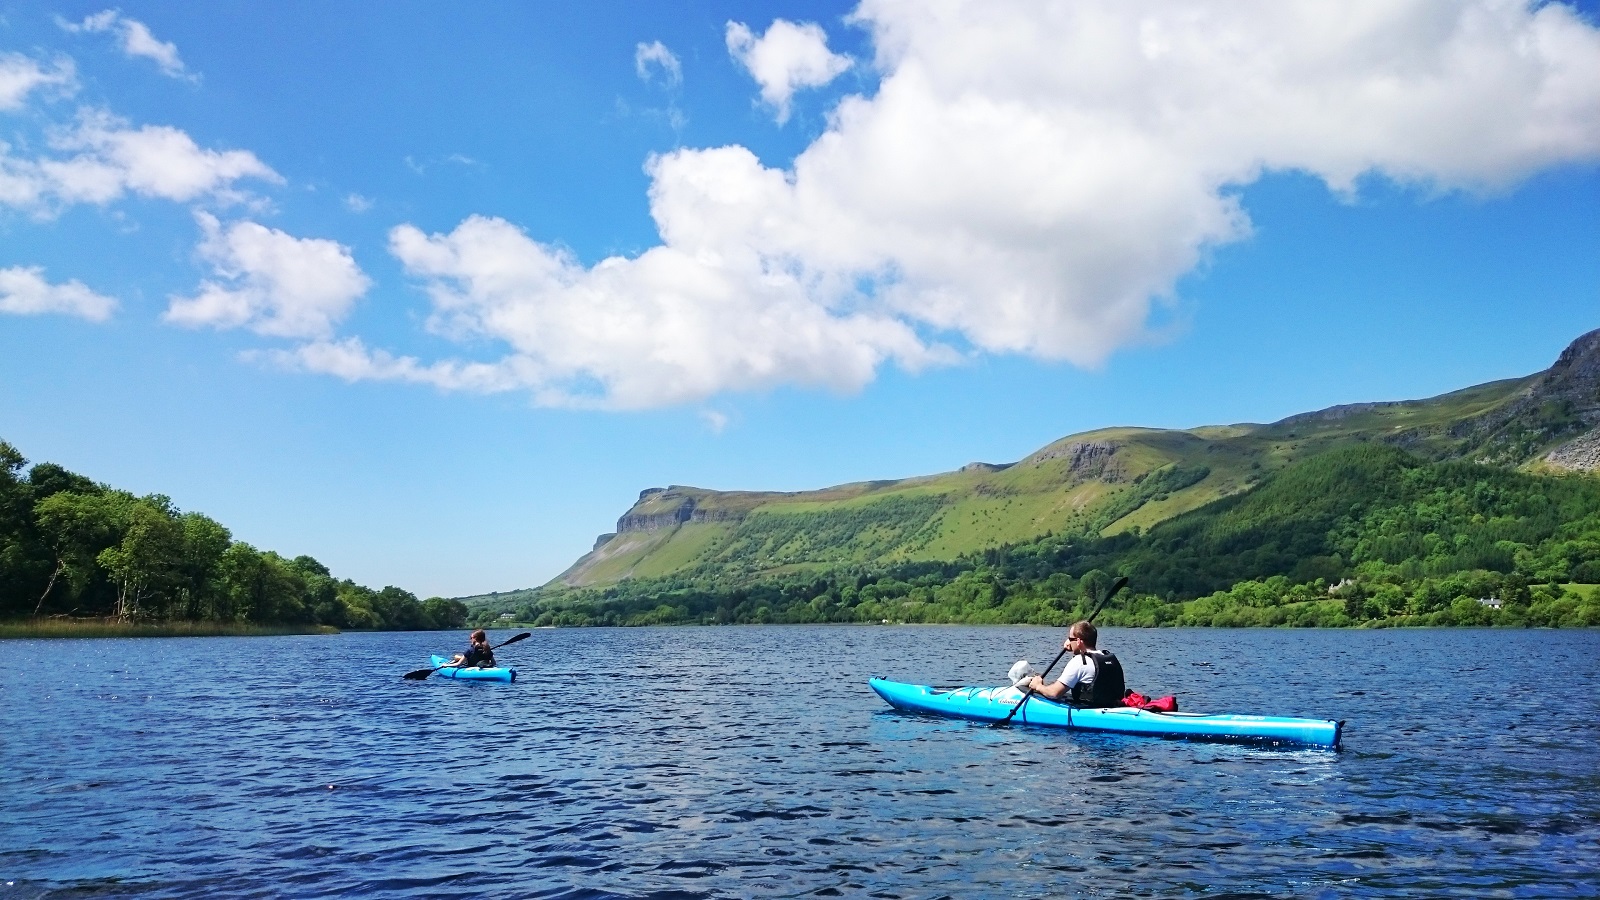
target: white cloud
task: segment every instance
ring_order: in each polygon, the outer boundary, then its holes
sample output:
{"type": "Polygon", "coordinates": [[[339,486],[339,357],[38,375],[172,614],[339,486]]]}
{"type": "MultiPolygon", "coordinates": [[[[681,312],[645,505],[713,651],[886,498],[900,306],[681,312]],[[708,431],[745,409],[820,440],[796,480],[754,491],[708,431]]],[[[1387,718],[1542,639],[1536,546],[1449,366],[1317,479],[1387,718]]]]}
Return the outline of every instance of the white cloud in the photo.
{"type": "Polygon", "coordinates": [[[660,40],[648,44],[640,42],[636,47],[635,60],[636,72],[639,78],[647,82],[651,81],[656,70],[660,71],[663,81],[669,86],[676,86],[682,82],[682,73],[680,61],[660,40]]]}
{"type": "Polygon", "coordinates": [[[355,213],[364,213],[370,210],[373,206],[373,200],[353,192],[346,195],[344,201],[346,208],[355,213]]]}
{"type": "Polygon", "coordinates": [[[784,123],[789,118],[791,97],[798,88],[823,86],[851,67],[853,61],[848,56],[835,54],[828,50],[826,33],[815,23],[798,24],[780,19],[774,21],[765,34],[758,39],[745,24],[731,21],[726,24],[725,39],[730,54],[750,72],[760,86],[763,101],[774,108],[778,123],[784,123]]]}
{"type": "Polygon", "coordinates": [[[391,232],[391,250],[433,297],[433,329],[452,338],[502,343],[510,352],[497,364],[407,364],[357,348],[346,371],[478,390],[529,389],[538,402],[633,408],[687,402],[723,392],[794,384],[857,388],[887,360],[912,368],[950,358],[934,341],[950,339],[970,350],[1099,365],[1114,349],[1145,337],[1150,310],[1213,248],[1248,237],[1251,226],[1237,192],[1269,171],[1309,172],[1337,192],[1353,192],[1363,177],[1386,177],[1430,191],[1502,189],[1547,166],[1600,159],[1600,33],[1562,5],[1493,0],[1369,0],[1332,5],[1316,0],[1232,0],[1214,3],[865,0],[853,19],[872,33],[881,81],[873,96],[849,96],[832,112],[828,128],[785,169],[768,167],[741,146],[680,150],[650,160],[650,205],[662,243],[633,259],[611,258],[590,266],[500,220],[473,216],[445,235],[403,226],[391,232]]]}
{"type": "Polygon", "coordinates": [[[57,19],[63,29],[76,33],[114,33],[119,39],[123,53],[130,58],[143,58],[151,60],[168,76],[188,80],[197,80],[186,68],[179,55],[175,44],[158,40],[143,22],[124,16],[117,10],[106,10],[87,17],[77,24],[57,19]]]}
{"type": "Polygon", "coordinates": [[[866,383],[886,358],[913,369],[948,357],[924,347],[909,327],[882,314],[831,311],[811,301],[797,278],[778,268],[760,272],[762,261],[752,254],[700,258],[663,246],[634,259],[611,258],[588,270],[561,249],[537,243],[504,220],[474,216],[448,234],[428,235],[407,224],[391,231],[391,249],[410,274],[423,280],[436,308],[429,325],[437,332],[458,339],[484,338],[509,344],[512,352],[495,364],[445,363],[428,366],[346,344],[299,355],[298,366],[351,378],[387,378],[430,383],[444,389],[486,391],[525,389],[542,405],[634,409],[678,403],[730,389],[754,390],[794,382],[850,391],[866,383]]]}
{"type": "Polygon", "coordinates": [[[145,126],[138,128],[105,113],[85,112],[74,126],[57,132],[50,141],[53,148],[71,155],[28,159],[12,156],[9,147],[0,142],[0,203],[44,212],[54,205],[77,203],[107,204],[129,194],[184,203],[207,196],[230,197],[234,182],[248,177],[280,184],[283,179],[253,154],[242,150],[217,151],[200,148],[186,132],[167,126],[145,126]]]}
{"type": "Polygon", "coordinates": [[[699,416],[713,434],[721,434],[729,422],[729,416],[716,410],[706,409],[700,411],[699,416]]]}
{"type": "Polygon", "coordinates": [[[51,284],[45,280],[42,267],[12,267],[0,269],[0,312],[24,315],[56,313],[73,316],[97,322],[104,321],[110,317],[118,304],[115,299],[95,293],[80,282],[75,280],[60,284],[51,284]]]}
{"type": "Polygon", "coordinates": [[[205,281],[193,297],[172,297],[163,319],[178,325],[224,329],[245,327],[264,335],[299,338],[325,338],[371,284],[346,248],[333,240],[301,238],[251,222],[236,222],[224,228],[215,217],[203,212],[195,215],[205,235],[198,252],[212,267],[218,279],[205,281]]]}
{"type": "Polygon", "coordinates": [[[54,88],[63,93],[71,93],[77,89],[77,82],[74,62],[68,57],[56,57],[47,66],[21,53],[0,53],[0,112],[20,109],[24,104],[28,95],[38,88],[54,88]]]}

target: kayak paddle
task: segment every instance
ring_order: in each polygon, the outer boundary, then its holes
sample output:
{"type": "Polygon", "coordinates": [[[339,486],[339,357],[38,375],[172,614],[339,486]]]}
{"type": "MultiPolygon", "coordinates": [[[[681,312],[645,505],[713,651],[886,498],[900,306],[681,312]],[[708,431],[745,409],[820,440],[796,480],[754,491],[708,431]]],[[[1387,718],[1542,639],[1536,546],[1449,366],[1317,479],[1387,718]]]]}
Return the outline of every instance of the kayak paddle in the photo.
{"type": "MultiPolygon", "coordinates": [[[[1122,590],[1129,583],[1126,576],[1117,579],[1108,591],[1104,595],[1086,620],[1091,623],[1112,597],[1122,590]]],[[[1008,725],[1011,720],[1034,693],[1030,687],[1023,696],[1003,720],[992,723],[991,727],[1000,727],[1008,725]]],[[[1064,644],[1062,650],[1040,675],[1041,681],[1069,650],[1064,644]]]]}
{"type": "MultiPolygon", "coordinates": [[[[443,668],[453,667],[449,665],[416,670],[407,673],[402,677],[407,680],[425,680],[433,673],[443,668]]],[[[531,636],[531,632],[523,632],[499,644],[492,646],[491,650],[500,648],[527,638],[531,636]]]]}

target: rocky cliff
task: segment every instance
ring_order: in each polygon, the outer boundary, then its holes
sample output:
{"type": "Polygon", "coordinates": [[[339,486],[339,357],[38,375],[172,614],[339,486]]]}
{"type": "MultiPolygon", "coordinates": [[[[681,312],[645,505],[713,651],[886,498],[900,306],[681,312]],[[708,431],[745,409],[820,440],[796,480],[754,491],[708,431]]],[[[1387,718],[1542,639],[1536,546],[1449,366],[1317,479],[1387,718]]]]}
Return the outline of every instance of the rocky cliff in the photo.
{"type": "Polygon", "coordinates": [[[1576,339],[1560,356],[1554,364],[1519,396],[1498,408],[1453,426],[1450,433],[1465,440],[1466,455],[1486,461],[1520,463],[1539,456],[1556,468],[1591,471],[1597,469],[1596,448],[1600,446],[1600,328],[1576,339]]]}
{"type": "Polygon", "coordinates": [[[650,488],[641,492],[639,501],[617,521],[617,533],[652,532],[686,523],[739,522],[748,511],[747,504],[732,504],[714,501],[707,503],[708,495],[714,496],[716,492],[675,485],[665,488],[650,488]]]}

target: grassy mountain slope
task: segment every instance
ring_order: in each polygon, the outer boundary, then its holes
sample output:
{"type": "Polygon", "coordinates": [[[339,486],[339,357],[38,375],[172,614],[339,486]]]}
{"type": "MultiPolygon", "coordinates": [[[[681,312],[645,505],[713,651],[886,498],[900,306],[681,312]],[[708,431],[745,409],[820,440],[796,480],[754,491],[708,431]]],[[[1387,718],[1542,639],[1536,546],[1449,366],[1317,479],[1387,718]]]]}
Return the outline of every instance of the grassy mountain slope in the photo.
{"type": "Polygon", "coordinates": [[[1160,523],[1149,531],[1105,536],[1055,535],[957,560],[864,567],[847,565],[738,580],[712,569],[656,578],[636,578],[604,586],[502,595],[475,614],[482,624],[502,615],[528,625],[599,625],[878,622],[1063,624],[1086,614],[1116,573],[1132,577],[1130,589],[1102,620],[1109,625],[1295,626],[1486,625],[1563,627],[1600,625],[1600,597],[1585,586],[1600,586],[1600,477],[1551,477],[1473,461],[1433,460],[1395,446],[1369,441],[1340,446],[1298,461],[1262,479],[1259,486],[1160,523]]]}
{"type": "Polygon", "coordinates": [[[1252,490],[1257,483],[1286,467],[1338,449],[1369,444],[1392,445],[1429,459],[1464,459],[1522,466],[1528,470],[1593,469],[1600,440],[1600,330],[1577,339],[1551,369],[1531,376],[1479,385],[1425,400],[1347,405],[1294,416],[1269,425],[1246,424],[1179,430],[1115,428],[1068,436],[1010,464],[973,463],[953,472],[901,480],[863,482],[804,492],[723,492],[683,486],[647,490],[622,518],[615,535],[602,535],[594,549],[541,591],[679,576],[716,578],[730,584],[851,567],[873,568],[953,559],[1054,537],[1093,538],[1140,532],[1252,490]]]}

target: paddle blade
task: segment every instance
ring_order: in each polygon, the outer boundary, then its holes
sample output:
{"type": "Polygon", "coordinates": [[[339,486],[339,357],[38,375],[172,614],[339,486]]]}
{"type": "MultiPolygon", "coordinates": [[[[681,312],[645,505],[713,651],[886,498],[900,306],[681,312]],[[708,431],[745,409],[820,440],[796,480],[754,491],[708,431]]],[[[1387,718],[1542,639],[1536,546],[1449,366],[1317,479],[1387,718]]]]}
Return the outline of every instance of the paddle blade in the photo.
{"type": "Polygon", "coordinates": [[[525,639],[531,636],[531,632],[523,632],[501,643],[497,647],[503,647],[525,639]]]}
{"type": "Polygon", "coordinates": [[[412,671],[405,674],[403,678],[407,680],[426,680],[431,674],[438,670],[433,668],[429,668],[412,671]]]}

